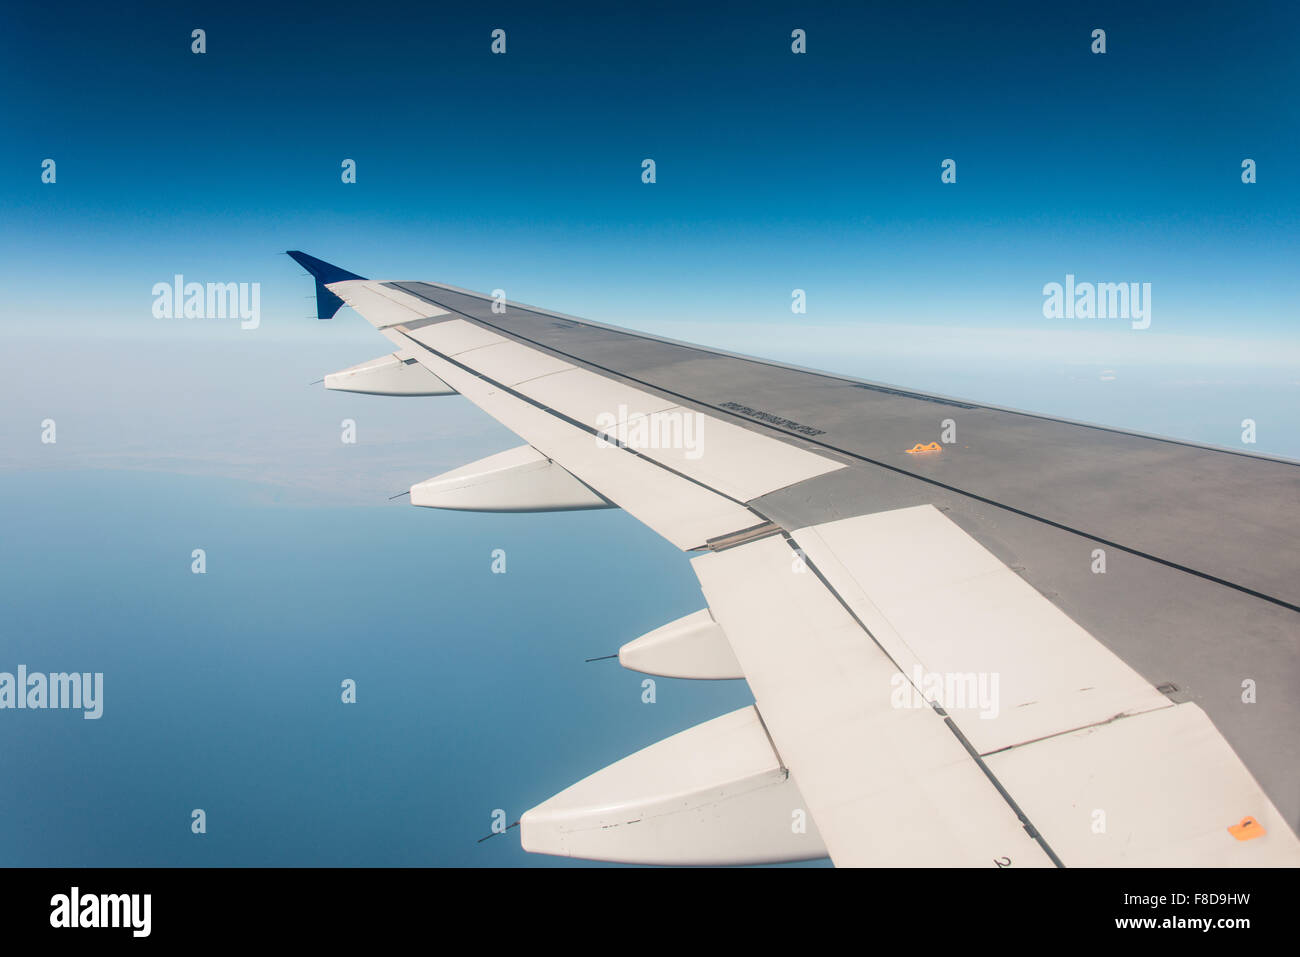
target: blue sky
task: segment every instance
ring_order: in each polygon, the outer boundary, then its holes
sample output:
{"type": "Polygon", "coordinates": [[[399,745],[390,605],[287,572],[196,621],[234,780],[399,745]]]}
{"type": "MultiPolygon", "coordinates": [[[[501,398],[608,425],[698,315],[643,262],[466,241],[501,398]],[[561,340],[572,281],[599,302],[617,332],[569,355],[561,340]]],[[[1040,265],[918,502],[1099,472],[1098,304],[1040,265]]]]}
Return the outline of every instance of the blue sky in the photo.
{"type": "Polygon", "coordinates": [[[1295,278],[1300,249],[1299,107],[1293,43],[1300,15],[1293,5],[1124,4],[734,5],[543,9],[536,5],[222,5],[7,7],[0,32],[0,250],[1,424],[6,607],[17,624],[0,646],[0,665],[82,669],[107,656],[109,706],[103,722],[0,724],[0,750],[17,748],[44,786],[0,785],[0,808],[26,822],[28,838],[0,849],[0,862],[111,863],[346,863],[436,863],[539,863],[517,851],[466,845],[496,805],[540,800],[616,757],[747,701],[743,686],[679,684],[652,709],[640,706],[634,675],[573,664],[699,606],[686,562],[625,515],[448,516],[385,501],[414,482],[515,444],[511,435],[461,400],[389,400],[324,393],[309,381],[384,352],[387,345],[347,309],[331,322],[309,320],[311,284],[282,252],[298,248],[369,277],[444,281],[610,323],[901,385],[1222,445],[1239,445],[1242,418],[1258,420],[1258,451],[1300,458],[1300,360],[1295,278]],[[1152,323],[1044,319],[1042,287],[1069,274],[1085,281],[1152,283],[1152,323]],[[155,319],[150,289],[178,273],[193,281],[261,283],[262,321],[155,319]],[[199,848],[164,821],[250,790],[238,828],[199,848]],[[403,689],[348,729],[326,690],[350,670],[403,689]],[[188,553],[206,540],[238,575],[193,592],[188,553]],[[87,759],[97,816],[63,798],[61,763],[87,759]],[[503,582],[488,579],[482,554],[504,540],[523,557],[503,582]],[[309,788],[365,750],[350,794],[309,788]],[[201,706],[201,714],[166,741],[131,735],[201,706]],[[455,789],[428,821],[401,795],[455,789]],[[316,826],[291,831],[266,807],[299,808],[316,826]],[[426,679],[447,690],[434,711],[418,697],[426,679]],[[358,420],[358,445],[339,445],[341,418],[358,420]],[[101,825],[131,808],[130,827],[106,836],[101,825]],[[38,442],[44,418],[58,420],[58,445],[38,442]],[[791,29],[807,30],[808,54],[790,53],[791,29]],[[488,52],[495,27],[507,30],[507,55],[488,52]],[[1089,52],[1093,28],[1107,30],[1107,54],[1089,52]],[[190,53],[192,29],[207,30],[207,54],[190,53]],[[808,314],[790,313],[794,288],[807,290],[808,314]],[[1241,183],[1242,159],[1258,163],[1258,183],[1241,183]],[[357,183],[340,182],[343,159],[357,161],[357,183]],[[43,159],[57,161],[57,183],[41,183],[43,159]],[[641,182],[642,159],[656,160],[657,183],[641,182]],[[946,158],[957,161],[957,183],[939,181],[946,158]],[[253,783],[231,774],[251,765],[265,774],[253,783]],[[296,769],[283,748],[311,758],[296,769]]]}
{"type": "Polygon", "coordinates": [[[1289,45],[1298,16],[1288,4],[1240,9],[1184,4],[1134,14],[1129,5],[933,7],[924,15],[882,8],[847,15],[831,6],[764,12],[747,3],[706,15],[689,7],[553,16],[531,5],[497,6],[481,13],[427,6],[313,7],[310,15],[239,4],[126,16],[106,8],[77,11],[68,31],[65,8],[18,11],[5,35],[4,275],[24,288],[9,310],[51,312],[43,284],[78,279],[53,310],[117,325],[149,323],[140,290],[175,273],[262,281],[281,322],[298,315],[276,251],[301,247],[363,273],[441,279],[472,288],[504,286],[515,297],[610,321],[790,322],[790,288],[809,290],[809,316],[853,329],[886,321],[1041,328],[1041,286],[1065,275],[1153,282],[1156,331],[1268,339],[1289,333],[1300,193],[1289,165],[1297,147],[1297,88],[1289,45]],[[790,25],[808,30],[809,54],[789,53],[790,25]],[[507,28],[508,54],[488,54],[491,27],[507,28]],[[191,54],[189,31],[202,23],[209,53],[191,54]],[[1090,31],[1107,28],[1108,53],[1090,54],[1090,31]],[[939,183],[939,162],[957,159],[958,183],[939,183]],[[39,161],[58,161],[58,184],[40,183],[39,161]],[[1239,182],[1243,157],[1259,163],[1259,183],[1239,182]],[[358,161],[358,183],[340,183],[341,159],[358,161]],[[640,183],[640,161],[657,160],[658,183],[640,183]]]}

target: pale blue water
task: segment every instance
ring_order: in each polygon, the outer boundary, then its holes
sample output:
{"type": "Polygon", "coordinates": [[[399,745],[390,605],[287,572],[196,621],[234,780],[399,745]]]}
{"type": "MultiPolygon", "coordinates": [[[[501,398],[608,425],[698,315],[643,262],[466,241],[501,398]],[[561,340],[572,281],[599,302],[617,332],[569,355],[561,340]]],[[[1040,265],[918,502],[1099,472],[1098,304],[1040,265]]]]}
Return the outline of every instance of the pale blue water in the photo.
{"type": "Polygon", "coordinates": [[[251,504],[253,485],[127,471],[1,476],[0,670],[104,672],[104,712],[95,722],[74,711],[0,711],[0,859],[4,865],[546,865],[557,859],[522,853],[515,830],[478,845],[498,807],[513,821],[527,808],[631,751],[753,700],[743,682],[659,681],[657,704],[642,704],[640,678],[611,661],[583,664],[584,657],[613,653],[621,642],[704,605],[685,557],[621,512],[499,516],[442,512],[408,507],[312,508],[251,504]],[[507,574],[489,573],[493,548],[507,550],[507,574]],[[358,682],[358,703],[340,703],[340,681],[358,682]],[[206,548],[208,573],[192,575],[190,553],[206,548]],[[207,811],[207,834],[190,833],[193,808],[207,811]]]}

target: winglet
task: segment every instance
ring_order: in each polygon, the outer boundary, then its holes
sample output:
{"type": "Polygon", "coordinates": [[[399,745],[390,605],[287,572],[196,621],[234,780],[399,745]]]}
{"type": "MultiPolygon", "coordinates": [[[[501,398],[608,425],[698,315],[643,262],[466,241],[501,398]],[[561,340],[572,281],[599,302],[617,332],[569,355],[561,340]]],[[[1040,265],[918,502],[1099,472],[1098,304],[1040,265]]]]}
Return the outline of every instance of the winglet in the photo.
{"type": "Polygon", "coordinates": [[[327,284],[349,280],[363,280],[363,277],[299,251],[290,251],[286,253],[307,270],[315,278],[318,320],[332,318],[344,304],[342,300],[327,288],[327,284]]]}

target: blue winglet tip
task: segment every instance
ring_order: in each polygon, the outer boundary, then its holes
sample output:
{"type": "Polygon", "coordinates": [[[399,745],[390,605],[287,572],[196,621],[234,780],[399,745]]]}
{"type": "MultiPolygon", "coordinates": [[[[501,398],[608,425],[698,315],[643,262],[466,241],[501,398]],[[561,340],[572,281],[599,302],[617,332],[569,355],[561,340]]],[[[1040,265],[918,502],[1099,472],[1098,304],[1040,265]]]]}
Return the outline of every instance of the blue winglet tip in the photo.
{"type": "Polygon", "coordinates": [[[287,251],[288,255],[307,270],[314,278],[316,286],[317,308],[318,319],[331,319],[344,304],[342,300],[325,286],[331,283],[350,280],[365,280],[361,276],[299,251],[287,251]]]}

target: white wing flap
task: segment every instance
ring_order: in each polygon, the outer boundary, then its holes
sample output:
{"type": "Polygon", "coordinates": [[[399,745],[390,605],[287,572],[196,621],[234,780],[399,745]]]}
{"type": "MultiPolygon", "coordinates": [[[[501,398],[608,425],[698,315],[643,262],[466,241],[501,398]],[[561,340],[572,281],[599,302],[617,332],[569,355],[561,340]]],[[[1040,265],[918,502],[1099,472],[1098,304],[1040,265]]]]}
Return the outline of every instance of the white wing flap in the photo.
{"type": "Polygon", "coordinates": [[[1234,751],[1200,708],[1190,702],[1004,751],[990,757],[987,762],[1063,859],[1072,866],[1295,866],[1300,863],[1300,843],[1234,751]],[[1247,817],[1255,823],[1241,827],[1247,817]]]}
{"type": "Polygon", "coordinates": [[[593,429],[607,427],[610,420],[604,417],[612,416],[615,423],[626,421],[630,418],[672,408],[675,402],[580,368],[573,369],[523,384],[519,391],[533,399],[593,429]]]}
{"type": "Polygon", "coordinates": [[[445,356],[457,356],[468,351],[481,348],[485,346],[504,344],[510,340],[459,318],[411,328],[403,328],[403,332],[418,343],[427,346],[445,356]]]}
{"type": "Polygon", "coordinates": [[[496,382],[512,387],[537,378],[572,369],[572,365],[562,360],[511,341],[504,341],[457,354],[457,361],[467,365],[496,382]]]}
{"type": "MultiPolygon", "coordinates": [[[[674,429],[693,429],[693,444],[660,443],[644,449],[642,454],[742,501],[749,501],[771,492],[844,467],[841,463],[723,421],[716,417],[678,406],[649,415],[644,433],[649,436],[672,434],[674,429]]],[[[636,447],[638,432],[635,422],[630,422],[627,430],[629,443],[636,447]]]]}
{"type": "Polygon", "coordinates": [[[856,517],[794,531],[793,538],[913,683],[943,692],[937,698],[981,754],[1130,714],[1171,706],[1170,700],[934,507],[925,505],[856,517]]]}
{"type": "Polygon", "coordinates": [[[841,866],[994,866],[1001,859],[1019,866],[1051,866],[1051,861],[939,715],[930,708],[898,710],[891,705],[891,681],[896,669],[813,573],[799,572],[795,554],[781,537],[771,537],[692,560],[712,613],[730,641],[781,758],[800,787],[832,858],[841,866]]]}

